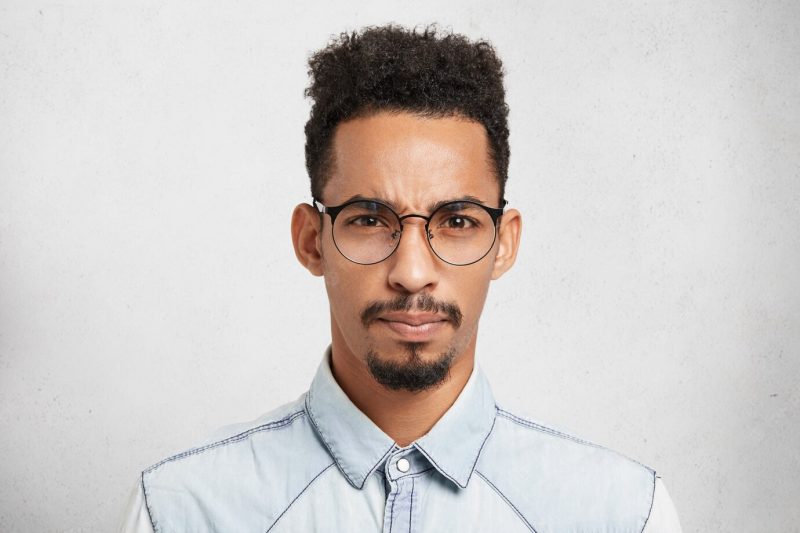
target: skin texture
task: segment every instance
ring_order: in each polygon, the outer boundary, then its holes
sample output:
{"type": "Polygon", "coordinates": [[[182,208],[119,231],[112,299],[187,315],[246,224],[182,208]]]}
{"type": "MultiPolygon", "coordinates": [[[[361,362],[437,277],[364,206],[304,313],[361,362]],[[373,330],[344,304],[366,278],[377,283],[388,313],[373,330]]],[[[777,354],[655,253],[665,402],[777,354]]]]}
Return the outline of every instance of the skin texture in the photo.
{"type": "MultiPolygon", "coordinates": [[[[344,258],[334,246],[329,216],[320,217],[315,207],[302,203],[294,209],[291,227],[296,257],[313,275],[324,276],[330,303],[332,343],[332,368],[335,378],[354,404],[402,447],[425,435],[454,402],[472,373],[479,320],[491,280],[498,279],[515,263],[521,231],[521,216],[516,209],[508,209],[502,217],[497,238],[490,252],[479,262],[465,266],[455,266],[442,262],[431,250],[424,233],[424,220],[408,218],[398,249],[386,261],[371,265],[358,265],[344,258]],[[444,303],[460,312],[460,325],[453,321],[446,322],[434,339],[415,345],[415,349],[378,319],[363,323],[362,312],[374,303],[390,305],[402,301],[418,312],[417,304],[426,302],[440,312],[444,303]],[[368,353],[380,363],[402,369],[443,361],[449,355],[450,365],[443,380],[423,390],[396,389],[381,384],[368,369],[368,353]]],[[[399,216],[411,213],[429,215],[434,202],[472,195],[490,207],[498,207],[499,189],[488,154],[488,139],[483,125],[460,117],[425,118],[406,112],[381,112],[338,124],[333,141],[334,165],[320,200],[328,206],[340,205],[356,194],[381,199],[394,205],[399,216]]]]}

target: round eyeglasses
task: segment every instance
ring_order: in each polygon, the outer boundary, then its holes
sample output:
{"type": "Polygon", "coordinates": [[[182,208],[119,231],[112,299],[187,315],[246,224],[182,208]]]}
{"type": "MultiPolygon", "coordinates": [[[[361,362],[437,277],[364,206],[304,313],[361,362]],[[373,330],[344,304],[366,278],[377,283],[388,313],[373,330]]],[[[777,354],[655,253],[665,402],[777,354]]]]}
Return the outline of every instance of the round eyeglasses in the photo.
{"type": "Polygon", "coordinates": [[[369,265],[381,262],[391,256],[398,247],[402,235],[405,219],[415,217],[425,220],[425,233],[431,249],[443,261],[454,266],[464,266],[477,262],[487,255],[494,244],[497,234],[497,221],[503,213],[507,200],[502,200],[500,208],[489,207],[471,200],[459,200],[445,203],[437,207],[428,217],[418,214],[398,215],[391,207],[377,200],[353,200],[337,206],[326,206],[313,197],[313,205],[323,214],[327,214],[331,217],[333,241],[339,252],[347,259],[358,264],[369,265]]]}

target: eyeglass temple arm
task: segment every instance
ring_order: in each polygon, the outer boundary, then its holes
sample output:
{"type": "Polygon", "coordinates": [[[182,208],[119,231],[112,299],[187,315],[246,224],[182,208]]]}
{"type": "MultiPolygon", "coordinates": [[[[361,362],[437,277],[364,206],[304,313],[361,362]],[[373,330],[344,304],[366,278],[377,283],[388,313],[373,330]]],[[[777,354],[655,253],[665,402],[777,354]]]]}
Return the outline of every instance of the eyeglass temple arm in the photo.
{"type": "MultiPolygon", "coordinates": [[[[332,216],[332,217],[339,213],[339,209],[333,210],[329,209],[313,196],[312,197],[312,205],[322,214],[328,214],[332,216]]],[[[505,199],[501,199],[500,206],[499,208],[492,208],[484,205],[484,207],[490,210],[495,219],[503,214],[503,211],[509,200],[505,199]]]]}
{"type": "Polygon", "coordinates": [[[338,215],[342,210],[345,206],[328,207],[323,204],[318,200],[316,198],[312,197],[313,206],[317,209],[320,215],[328,214],[331,219],[332,224],[338,215]]]}

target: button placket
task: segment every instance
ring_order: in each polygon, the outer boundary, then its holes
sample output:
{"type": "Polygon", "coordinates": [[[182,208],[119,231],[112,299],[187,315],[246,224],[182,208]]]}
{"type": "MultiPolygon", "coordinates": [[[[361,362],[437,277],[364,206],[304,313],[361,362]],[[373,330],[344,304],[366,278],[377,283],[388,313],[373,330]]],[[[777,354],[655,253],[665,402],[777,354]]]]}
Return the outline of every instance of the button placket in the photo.
{"type": "Polygon", "coordinates": [[[427,467],[421,455],[412,448],[404,449],[393,455],[388,458],[385,463],[385,470],[389,479],[396,480],[420,471],[427,467]]]}
{"type": "Polygon", "coordinates": [[[397,477],[399,470],[395,464],[403,458],[394,460],[390,467],[392,479],[389,482],[390,489],[386,501],[386,506],[384,512],[383,533],[390,533],[411,531],[411,517],[414,479],[403,474],[397,477]]]}
{"type": "Polygon", "coordinates": [[[388,478],[393,481],[397,480],[405,475],[410,468],[410,462],[402,455],[393,455],[388,458],[385,464],[385,468],[388,478]],[[401,470],[401,466],[406,469],[405,470],[401,470]]]}
{"type": "Polygon", "coordinates": [[[406,473],[410,470],[410,465],[409,460],[404,457],[402,457],[396,461],[395,465],[398,470],[402,473],[406,473]]]}
{"type": "Polygon", "coordinates": [[[383,533],[405,533],[413,530],[413,525],[419,512],[422,496],[425,486],[425,478],[423,473],[433,468],[427,459],[414,446],[403,449],[396,449],[385,461],[382,469],[386,477],[387,493],[383,533]]]}

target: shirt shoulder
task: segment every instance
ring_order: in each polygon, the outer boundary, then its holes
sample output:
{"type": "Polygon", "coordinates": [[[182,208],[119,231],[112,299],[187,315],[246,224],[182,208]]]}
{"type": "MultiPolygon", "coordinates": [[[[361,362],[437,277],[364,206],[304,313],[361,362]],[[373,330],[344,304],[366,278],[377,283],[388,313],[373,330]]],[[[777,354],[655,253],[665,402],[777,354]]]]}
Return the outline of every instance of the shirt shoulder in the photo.
{"type": "Polygon", "coordinates": [[[242,526],[242,516],[259,526],[270,523],[303,487],[331,465],[332,461],[319,440],[308,418],[304,393],[296,400],[282,405],[252,421],[224,426],[196,445],[162,460],[144,470],[141,475],[144,504],[156,531],[187,530],[205,530],[209,524],[242,526]],[[236,502],[236,505],[223,505],[219,502],[236,502]]]}
{"type": "Polygon", "coordinates": [[[308,393],[304,393],[296,399],[276,407],[253,420],[233,423],[216,428],[195,445],[196,448],[214,447],[228,444],[230,439],[248,439],[254,432],[275,430],[291,423],[297,416],[305,416],[305,398],[308,393]]]}
{"type": "Polygon", "coordinates": [[[657,475],[654,500],[651,512],[643,533],[682,533],[682,530],[676,509],[662,479],[657,475]]]}
{"type": "Polygon", "coordinates": [[[158,462],[145,469],[143,473],[146,476],[194,457],[201,461],[206,459],[211,460],[215,453],[225,453],[239,443],[245,443],[261,437],[267,435],[273,438],[283,428],[290,427],[295,420],[306,415],[304,408],[305,393],[297,399],[279,406],[253,420],[225,425],[214,430],[198,442],[182,451],[166,457],[158,462]]]}
{"type": "Polygon", "coordinates": [[[495,424],[476,465],[475,473],[512,506],[538,531],[592,530],[625,531],[640,533],[648,519],[654,498],[656,475],[653,469],[610,449],[511,412],[498,406],[495,424]]]}

